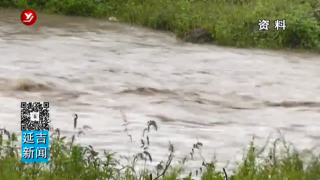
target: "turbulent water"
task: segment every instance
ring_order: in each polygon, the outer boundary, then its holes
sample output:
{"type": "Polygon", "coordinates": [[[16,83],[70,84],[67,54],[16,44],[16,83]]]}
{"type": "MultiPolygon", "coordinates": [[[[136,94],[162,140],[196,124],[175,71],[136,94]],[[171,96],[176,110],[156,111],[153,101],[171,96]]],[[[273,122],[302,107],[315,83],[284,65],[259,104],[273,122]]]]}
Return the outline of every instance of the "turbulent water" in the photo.
{"type": "MultiPolygon", "coordinates": [[[[204,144],[201,152],[203,157],[212,159],[214,152],[222,166],[229,160],[233,161],[241,157],[243,149],[255,134],[257,143],[263,145],[270,134],[277,136],[278,129],[284,133],[286,138],[300,148],[309,148],[320,144],[320,57],[316,55],[234,49],[203,45],[194,45],[180,42],[172,34],[99,20],[84,18],[38,14],[38,20],[34,26],[26,27],[20,21],[20,12],[0,10],[0,52],[1,56],[0,77],[0,97],[1,105],[0,124],[11,131],[20,131],[20,101],[49,101],[53,127],[59,127],[65,135],[73,134],[73,113],[79,114],[79,126],[89,125],[93,128],[77,140],[81,143],[93,145],[96,149],[112,150],[124,154],[138,152],[143,129],[149,120],[156,120],[160,129],[150,132],[151,152],[156,162],[164,159],[170,139],[175,146],[177,156],[182,157],[189,154],[193,143],[200,141],[204,144]],[[129,139],[124,131],[123,118],[120,111],[124,112],[129,122],[128,129],[134,140],[134,145],[129,145],[129,139]]],[[[190,166],[200,166],[202,159],[197,153],[190,166]]]]}

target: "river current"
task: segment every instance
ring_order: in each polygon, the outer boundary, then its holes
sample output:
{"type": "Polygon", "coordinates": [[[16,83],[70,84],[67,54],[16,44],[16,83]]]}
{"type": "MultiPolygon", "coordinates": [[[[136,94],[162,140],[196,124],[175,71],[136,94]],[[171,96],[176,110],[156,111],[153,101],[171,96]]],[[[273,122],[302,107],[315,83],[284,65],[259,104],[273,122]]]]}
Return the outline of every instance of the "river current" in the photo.
{"type": "MultiPolygon", "coordinates": [[[[251,141],[254,134],[257,144],[263,145],[270,134],[275,139],[279,130],[284,134],[287,140],[292,142],[299,148],[309,148],[320,144],[320,55],[268,51],[262,50],[225,48],[208,45],[195,45],[182,42],[169,33],[100,20],[86,18],[39,14],[35,26],[24,26],[20,21],[20,12],[12,10],[0,10],[0,31],[0,52],[1,56],[0,77],[0,125],[11,131],[20,132],[20,102],[25,101],[50,101],[50,116],[53,126],[61,129],[62,133],[68,136],[73,134],[73,113],[79,114],[78,126],[88,125],[93,129],[77,139],[80,143],[89,144],[99,150],[109,150],[123,154],[139,152],[141,134],[149,120],[155,120],[159,127],[158,132],[151,130],[150,137],[151,146],[150,151],[156,163],[164,159],[167,152],[169,141],[175,145],[176,155],[182,157],[189,154],[193,144],[198,140],[204,144],[200,154],[207,159],[213,158],[214,152],[221,166],[230,161],[236,161],[242,156],[243,148],[251,141]],[[130,145],[128,137],[124,131],[123,118],[120,111],[124,112],[129,122],[128,128],[135,145],[130,145]]],[[[201,156],[196,155],[190,166],[198,167],[202,161],[201,156]]]]}

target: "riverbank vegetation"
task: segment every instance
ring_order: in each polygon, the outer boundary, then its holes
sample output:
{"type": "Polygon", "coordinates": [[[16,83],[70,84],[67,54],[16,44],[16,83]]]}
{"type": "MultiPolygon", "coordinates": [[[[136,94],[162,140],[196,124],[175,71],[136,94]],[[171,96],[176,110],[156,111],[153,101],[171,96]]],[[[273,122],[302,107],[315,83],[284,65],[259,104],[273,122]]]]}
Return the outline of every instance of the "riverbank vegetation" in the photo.
{"type": "Polygon", "coordinates": [[[145,129],[142,130],[142,137],[132,137],[128,129],[128,122],[124,115],[124,135],[127,135],[133,146],[132,139],[141,142],[141,152],[130,156],[123,156],[110,152],[105,151],[99,153],[91,146],[84,147],[75,142],[80,134],[84,135],[89,126],[84,126],[81,131],[76,132],[70,139],[61,135],[59,129],[51,130],[50,147],[50,158],[49,163],[24,163],[20,162],[17,135],[6,131],[0,137],[0,174],[1,180],[90,180],[122,179],[125,180],[155,180],[159,179],[168,180],[175,180],[177,179],[190,180],[197,177],[206,180],[312,180],[316,180],[320,179],[320,157],[309,151],[298,151],[291,145],[280,139],[276,140],[270,149],[257,147],[251,142],[249,147],[244,155],[242,160],[231,173],[227,174],[224,168],[220,169],[216,168],[214,161],[209,161],[203,160],[199,167],[189,172],[184,171],[185,162],[192,161],[194,156],[202,152],[198,150],[205,145],[198,141],[190,147],[190,153],[186,155],[186,158],[180,159],[176,158],[174,145],[169,142],[168,155],[152,169],[150,169],[150,164],[153,160],[152,153],[148,150],[152,143],[152,139],[148,135],[150,131],[156,131],[158,128],[155,121],[149,121],[145,129]],[[278,151],[281,145],[283,151],[278,151]]]}
{"type": "Polygon", "coordinates": [[[196,42],[211,42],[220,45],[243,47],[251,47],[281,49],[286,48],[309,49],[315,50],[320,52],[320,1],[315,0],[250,0],[163,0],[0,0],[0,7],[5,8],[28,8],[67,15],[87,16],[101,18],[115,17],[122,22],[131,23],[149,27],[155,29],[172,31],[173,32],[187,41],[196,42]],[[269,30],[259,31],[259,20],[270,20],[269,30]],[[277,31],[274,24],[275,20],[285,20],[286,27],[285,31],[281,28],[277,31]]]}

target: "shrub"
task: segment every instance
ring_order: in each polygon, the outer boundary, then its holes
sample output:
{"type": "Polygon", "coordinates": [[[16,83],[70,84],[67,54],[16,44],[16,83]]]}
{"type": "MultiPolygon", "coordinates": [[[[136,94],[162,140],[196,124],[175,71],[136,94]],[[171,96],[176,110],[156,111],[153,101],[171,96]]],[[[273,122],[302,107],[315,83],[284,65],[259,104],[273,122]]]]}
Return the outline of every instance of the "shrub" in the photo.
{"type": "MultiPolygon", "coordinates": [[[[191,179],[197,176],[205,180],[223,180],[225,179],[236,180],[315,180],[320,179],[320,158],[310,151],[298,151],[293,146],[281,139],[276,140],[273,144],[272,148],[268,149],[266,147],[260,148],[256,147],[252,141],[242,160],[234,170],[233,173],[228,176],[225,169],[217,169],[215,165],[215,161],[203,161],[202,166],[189,172],[182,171],[186,161],[190,161],[197,150],[204,145],[200,142],[193,144],[189,156],[179,161],[181,165],[177,166],[172,164],[175,152],[174,146],[170,143],[168,156],[162,161],[152,170],[147,166],[149,161],[152,161],[152,153],[149,152],[149,139],[148,132],[159,129],[155,121],[149,121],[146,127],[143,131],[143,135],[141,141],[141,152],[131,156],[118,156],[113,152],[98,152],[91,146],[82,146],[75,142],[77,136],[84,133],[89,126],[83,126],[84,131],[79,131],[69,139],[65,136],[61,136],[59,129],[52,130],[49,150],[50,154],[50,159],[48,163],[21,163],[19,156],[19,148],[17,145],[17,137],[15,133],[10,133],[6,130],[6,136],[1,133],[0,140],[0,175],[3,180],[21,179],[26,180],[80,180],[131,179],[152,180],[161,179],[165,180],[182,179],[191,179]],[[277,151],[277,147],[281,141],[283,145],[282,151],[277,151]],[[143,162],[143,167],[137,167],[137,162],[143,162]],[[125,159],[127,163],[121,163],[121,159],[125,159]],[[310,161],[305,161],[308,156],[310,161]]],[[[132,137],[127,129],[128,121],[123,115],[126,127],[124,131],[132,141],[132,137]]]]}
{"type": "Polygon", "coordinates": [[[5,7],[32,8],[52,13],[58,13],[67,15],[86,16],[101,18],[113,16],[118,18],[123,22],[132,23],[162,30],[168,30],[173,32],[182,37],[195,27],[207,28],[213,38],[213,44],[242,47],[277,48],[289,48],[312,49],[320,52],[320,5],[319,1],[309,0],[281,0],[277,1],[271,0],[178,0],[174,1],[170,0],[0,0],[0,7],[5,7]],[[258,19],[263,19],[270,20],[270,31],[258,31],[258,19]],[[287,29],[276,31],[273,26],[274,20],[286,20],[287,29]]]}

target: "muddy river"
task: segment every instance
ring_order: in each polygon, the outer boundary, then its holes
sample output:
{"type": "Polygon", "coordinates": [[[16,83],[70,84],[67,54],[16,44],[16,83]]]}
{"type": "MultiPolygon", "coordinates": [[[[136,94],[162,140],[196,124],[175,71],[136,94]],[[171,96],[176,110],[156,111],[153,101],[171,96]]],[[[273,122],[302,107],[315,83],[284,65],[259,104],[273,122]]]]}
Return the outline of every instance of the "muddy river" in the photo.
{"type": "MultiPolygon", "coordinates": [[[[96,149],[103,149],[115,151],[122,154],[139,152],[141,133],[150,119],[157,122],[159,130],[150,132],[151,152],[156,162],[165,158],[169,140],[175,145],[176,155],[182,157],[189,154],[193,143],[198,140],[203,143],[202,156],[211,159],[215,153],[220,164],[224,165],[228,160],[233,161],[240,158],[244,148],[255,134],[257,144],[263,145],[270,134],[275,139],[280,129],[285,135],[286,139],[292,142],[299,148],[309,148],[320,144],[320,55],[226,48],[209,45],[196,45],[181,42],[170,33],[157,31],[101,20],[53,15],[38,14],[38,20],[34,26],[27,27],[20,22],[20,12],[11,10],[0,10],[0,31],[0,52],[1,56],[0,77],[0,124],[11,131],[20,132],[20,101],[49,101],[52,125],[62,130],[65,135],[71,135],[73,131],[73,113],[79,114],[79,126],[88,125],[92,128],[77,140],[81,143],[93,145],[96,149]],[[123,111],[130,122],[128,129],[135,143],[130,145],[128,136],[124,132],[123,119],[120,111],[123,111]]],[[[196,155],[189,167],[201,165],[200,155],[196,155]]]]}

